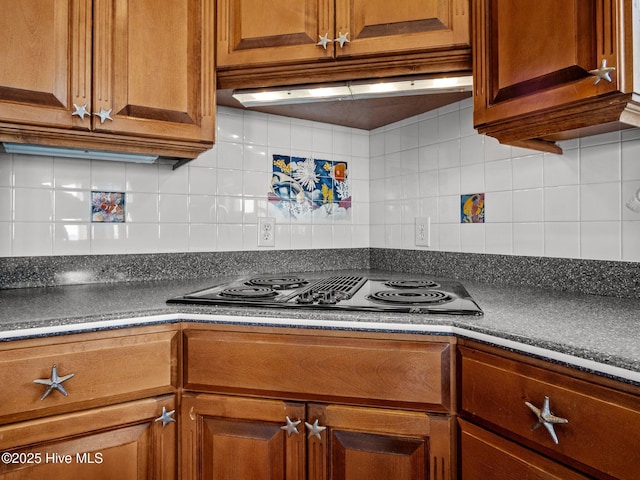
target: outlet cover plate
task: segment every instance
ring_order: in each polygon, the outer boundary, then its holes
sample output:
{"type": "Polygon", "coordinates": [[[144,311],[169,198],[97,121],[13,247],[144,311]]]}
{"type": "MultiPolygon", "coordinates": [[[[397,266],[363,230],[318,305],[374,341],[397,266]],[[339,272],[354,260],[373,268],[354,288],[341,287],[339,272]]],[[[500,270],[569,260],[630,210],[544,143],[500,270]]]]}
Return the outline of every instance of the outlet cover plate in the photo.
{"type": "Polygon", "coordinates": [[[415,217],[415,245],[419,246],[430,247],[430,217],[415,217]]]}
{"type": "Polygon", "coordinates": [[[275,235],[276,231],[275,224],[276,223],[275,218],[271,217],[259,217],[258,222],[258,241],[257,243],[259,247],[275,247],[275,235]]]}

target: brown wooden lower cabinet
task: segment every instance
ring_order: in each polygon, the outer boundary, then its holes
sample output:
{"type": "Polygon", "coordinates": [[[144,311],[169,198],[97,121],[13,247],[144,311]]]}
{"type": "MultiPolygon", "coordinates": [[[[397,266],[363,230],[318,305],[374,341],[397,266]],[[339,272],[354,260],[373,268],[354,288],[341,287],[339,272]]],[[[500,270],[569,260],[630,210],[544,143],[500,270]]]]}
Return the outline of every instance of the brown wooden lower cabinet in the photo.
{"type": "Polygon", "coordinates": [[[527,480],[640,480],[640,388],[632,385],[465,339],[418,335],[196,324],[184,323],[6,342],[0,345],[0,425],[0,480],[114,480],[527,480]],[[545,428],[532,429],[538,419],[530,405],[541,409],[546,396],[552,414],[568,419],[555,427],[558,444],[545,428]],[[46,379],[53,375],[55,365],[68,395],[56,389],[46,396],[46,379]],[[162,411],[176,411],[169,421],[162,411]]]}
{"type": "Polygon", "coordinates": [[[145,479],[172,480],[177,478],[177,429],[174,422],[164,424],[155,420],[162,414],[162,407],[167,411],[175,410],[175,402],[173,394],[164,397],[151,398],[5,425],[0,428],[0,480],[33,480],[37,479],[68,480],[90,479],[95,480],[141,480],[145,479]]]}
{"type": "Polygon", "coordinates": [[[208,394],[185,394],[182,403],[182,473],[185,480],[207,479],[296,480],[440,480],[456,478],[451,470],[453,427],[454,420],[449,415],[431,415],[421,412],[327,404],[310,403],[208,394]]]}

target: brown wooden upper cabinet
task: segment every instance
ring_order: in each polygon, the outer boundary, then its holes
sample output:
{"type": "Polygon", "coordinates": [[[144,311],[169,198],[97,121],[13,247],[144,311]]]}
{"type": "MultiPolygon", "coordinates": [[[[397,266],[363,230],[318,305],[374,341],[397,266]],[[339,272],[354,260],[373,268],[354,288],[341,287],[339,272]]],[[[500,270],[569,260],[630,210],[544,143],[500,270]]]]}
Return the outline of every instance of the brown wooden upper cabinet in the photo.
{"type": "Polygon", "coordinates": [[[191,159],[213,145],[215,127],[214,0],[28,0],[22,1],[0,0],[0,141],[14,141],[57,146],[156,154],[191,159]]]}
{"type": "Polygon", "coordinates": [[[305,0],[294,2],[287,0],[219,0],[218,5],[217,62],[219,88],[230,88],[290,84],[423,73],[434,73],[470,70],[470,9],[468,0],[397,0],[391,5],[385,0],[305,0]],[[247,78],[247,69],[251,69],[251,77],[247,78]]]}
{"type": "Polygon", "coordinates": [[[640,27],[636,18],[640,13],[637,2],[607,0],[472,0],[474,40],[473,58],[474,80],[474,123],[479,132],[495,137],[502,143],[559,153],[560,149],[554,142],[580,136],[621,129],[628,125],[640,126],[640,103],[633,92],[640,92],[640,75],[634,72],[634,55],[639,55],[640,27]]]}

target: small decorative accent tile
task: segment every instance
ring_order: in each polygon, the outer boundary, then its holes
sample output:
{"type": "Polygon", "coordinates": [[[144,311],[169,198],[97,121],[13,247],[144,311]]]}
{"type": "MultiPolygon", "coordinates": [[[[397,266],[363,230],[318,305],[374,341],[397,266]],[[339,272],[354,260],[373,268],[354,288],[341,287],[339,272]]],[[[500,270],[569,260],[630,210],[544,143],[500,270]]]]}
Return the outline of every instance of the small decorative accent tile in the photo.
{"type": "Polygon", "coordinates": [[[125,192],[105,192],[91,191],[91,207],[92,211],[91,222],[117,223],[121,223],[125,221],[125,192]]]}
{"type": "Polygon", "coordinates": [[[484,201],[485,193],[477,193],[475,194],[465,194],[461,195],[460,208],[460,212],[461,218],[460,223],[484,223],[485,221],[484,217],[485,209],[484,201]]]}
{"type": "Polygon", "coordinates": [[[295,157],[273,154],[273,167],[269,196],[269,201],[273,203],[286,215],[293,219],[300,220],[308,219],[337,218],[344,219],[349,218],[351,209],[351,187],[348,175],[347,163],[309,158],[295,157]]]}

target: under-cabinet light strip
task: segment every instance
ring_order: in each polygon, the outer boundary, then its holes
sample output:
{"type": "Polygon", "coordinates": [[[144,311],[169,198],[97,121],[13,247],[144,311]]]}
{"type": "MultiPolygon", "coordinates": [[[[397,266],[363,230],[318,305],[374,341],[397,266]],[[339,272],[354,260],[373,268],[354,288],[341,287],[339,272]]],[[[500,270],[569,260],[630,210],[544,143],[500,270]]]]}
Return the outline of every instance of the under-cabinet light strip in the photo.
{"type": "Polygon", "coordinates": [[[248,107],[334,101],[379,98],[413,95],[471,91],[472,87],[472,76],[466,76],[454,77],[423,79],[409,79],[397,81],[357,82],[347,82],[342,84],[326,85],[313,85],[300,87],[259,89],[237,90],[231,95],[244,106],[248,107]]]}

